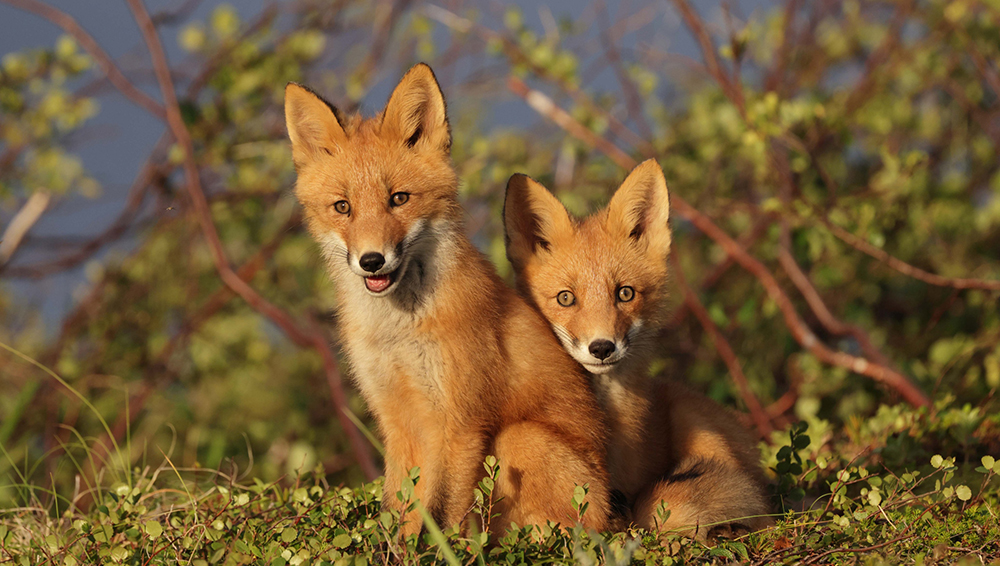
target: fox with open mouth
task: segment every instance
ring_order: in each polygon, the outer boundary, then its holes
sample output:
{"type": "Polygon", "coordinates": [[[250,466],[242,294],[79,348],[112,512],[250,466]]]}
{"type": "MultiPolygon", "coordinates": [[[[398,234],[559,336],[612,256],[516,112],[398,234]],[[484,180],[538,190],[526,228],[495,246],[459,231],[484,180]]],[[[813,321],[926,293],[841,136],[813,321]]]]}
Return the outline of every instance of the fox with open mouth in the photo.
{"type": "MultiPolygon", "coordinates": [[[[605,529],[609,506],[603,417],[583,371],[563,350],[540,315],[501,280],[492,264],[476,249],[465,234],[455,172],[450,159],[451,140],[444,99],[434,75],[426,65],[416,65],[402,78],[381,114],[371,118],[345,117],[307,88],[292,83],[286,88],[285,113],[298,178],[296,188],[311,233],[319,244],[336,286],[340,336],[355,382],[375,417],[386,447],[386,505],[402,509],[394,494],[411,467],[421,467],[415,494],[434,518],[447,526],[465,523],[487,454],[496,456],[501,467],[493,496],[498,497],[493,533],[512,523],[544,525],[549,519],[569,526],[581,518],[572,504],[576,485],[589,485],[588,509],[582,523],[591,528],[605,529]]],[[[404,516],[406,535],[422,529],[419,517],[404,516]]]]}

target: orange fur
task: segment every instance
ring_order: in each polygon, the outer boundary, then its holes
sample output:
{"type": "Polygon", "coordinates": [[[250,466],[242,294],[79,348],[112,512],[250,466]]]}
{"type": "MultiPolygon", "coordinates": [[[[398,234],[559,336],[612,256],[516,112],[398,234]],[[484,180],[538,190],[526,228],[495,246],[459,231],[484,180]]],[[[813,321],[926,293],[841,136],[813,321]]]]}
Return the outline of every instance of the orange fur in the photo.
{"type": "MultiPolygon", "coordinates": [[[[386,505],[400,506],[393,494],[411,467],[422,468],[415,492],[434,518],[445,525],[462,524],[473,501],[473,487],[483,476],[484,456],[494,453],[500,464],[496,529],[511,523],[536,524],[551,520],[571,525],[577,517],[571,505],[574,486],[586,483],[591,487],[586,526],[605,528],[608,512],[607,473],[604,466],[605,434],[602,415],[585,374],[561,348],[542,317],[500,280],[493,267],[465,237],[455,174],[450,161],[450,138],[443,96],[430,67],[418,64],[403,77],[382,113],[373,118],[339,117],[334,109],[309,90],[291,83],[286,90],[286,120],[298,174],[296,193],[304,209],[309,229],[320,245],[337,288],[340,335],[356,383],[374,415],[386,446],[386,505]],[[361,262],[369,253],[383,258],[383,264],[361,262]]],[[[421,530],[420,519],[410,516],[404,528],[407,534],[421,530]]]]}
{"type": "Polygon", "coordinates": [[[675,382],[662,382],[649,378],[647,370],[654,339],[662,325],[661,319],[671,237],[668,224],[669,204],[666,183],[657,162],[650,160],[639,165],[622,184],[606,208],[581,221],[573,220],[556,198],[537,182],[517,174],[508,183],[504,212],[508,256],[514,268],[519,289],[546,317],[567,351],[588,370],[611,427],[607,458],[612,488],[623,493],[636,523],[643,527],[674,531],[705,539],[714,523],[727,523],[753,529],[769,525],[763,477],[753,439],[727,410],[675,382]],[[672,513],[661,525],[655,510],[663,500],[672,513]]]}

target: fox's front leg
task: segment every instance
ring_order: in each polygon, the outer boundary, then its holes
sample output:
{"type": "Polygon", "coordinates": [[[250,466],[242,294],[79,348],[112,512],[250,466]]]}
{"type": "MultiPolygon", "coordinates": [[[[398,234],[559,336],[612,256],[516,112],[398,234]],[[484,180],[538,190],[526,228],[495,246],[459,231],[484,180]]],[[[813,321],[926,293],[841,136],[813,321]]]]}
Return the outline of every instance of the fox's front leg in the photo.
{"type": "Polygon", "coordinates": [[[382,501],[383,507],[400,512],[401,533],[403,537],[419,532],[422,524],[421,518],[415,510],[407,512],[406,508],[416,499],[420,498],[425,490],[422,480],[418,480],[417,484],[409,498],[402,488],[404,478],[408,477],[408,472],[415,465],[417,453],[412,446],[402,447],[386,439],[386,470],[382,501]]]}
{"type": "Polygon", "coordinates": [[[401,512],[403,536],[419,532],[422,526],[422,520],[416,509],[406,513],[404,508],[418,500],[428,511],[440,506],[442,495],[443,464],[442,460],[443,428],[431,407],[422,402],[423,398],[401,385],[394,400],[383,405],[384,410],[381,424],[385,434],[386,460],[386,481],[383,493],[383,504],[401,512]],[[419,476],[411,498],[402,502],[398,496],[403,481],[414,467],[420,467],[419,476]]]}
{"type": "Polygon", "coordinates": [[[473,491],[476,485],[486,474],[483,464],[485,457],[486,435],[481,427],[464,425],[458,430],[450,431],[445,443],[449,450],[448,491],[444,508],[442,528],[458,525],[463,528],[467,526],[463,523],[474,502],[473,491]]]}

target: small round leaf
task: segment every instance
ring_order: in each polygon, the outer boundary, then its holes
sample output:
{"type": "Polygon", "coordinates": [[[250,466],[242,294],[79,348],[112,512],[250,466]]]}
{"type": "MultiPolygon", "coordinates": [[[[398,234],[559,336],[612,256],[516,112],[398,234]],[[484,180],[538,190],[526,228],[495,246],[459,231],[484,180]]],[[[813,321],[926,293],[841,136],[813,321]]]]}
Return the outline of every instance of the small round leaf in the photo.
{"type": "Polygon", "coordinates": [[[971,499],[972,495],[971,489],[965,485],[960,485],[955,488],[955,493],[958,498],[963,501],[967,501],[971,499]]]}

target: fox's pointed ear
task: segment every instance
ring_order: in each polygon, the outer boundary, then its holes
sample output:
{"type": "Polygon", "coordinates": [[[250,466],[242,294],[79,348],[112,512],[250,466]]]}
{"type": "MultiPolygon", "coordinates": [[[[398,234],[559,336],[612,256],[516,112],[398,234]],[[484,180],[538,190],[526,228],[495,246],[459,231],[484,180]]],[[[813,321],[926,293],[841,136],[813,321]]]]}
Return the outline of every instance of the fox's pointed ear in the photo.
{"type": "Polygon", "coordinates": [[[397,139],[409,147],[426,148],[450,152],[451,137],[444,98],[434,73],[428,65],[421,63],[411,68],[402,78],[390,97],[382,116],[381,135],[397,139]]]}
{"type": "Polygon", "coordinates": [[[612,198],[608,206],[607,226],[610,232],[624,238],[632,239],[646,246],[649,251],[660,255],[665,259],[669,252],[671,241],[671,232],[668,224],[669,216],[669,197],[666,182],[661,168],[655,160],[649,159],[637,166],[627,177],[612,198]]]}
{"type": "Polygon", "coordinates": [[[552,241],[564,237],[573,237],[573,223],[565,207],[543,186],[526,175],[516,174],[509,179],[506,190],[503,213],[507,256],[516,272],[520,272],[531,257],[540,250],[548,250],[552,241]]]}
{"type": "Polygon", "coordinates": [[[294,163],[298,166],[315,159],[323,153],[331,155],[340,150],[346,141],[347,137],[335,108],[308,88],[295,83],[288,83],[285,90],[285,113],[286,125],[292,145],[294,163]]]}

